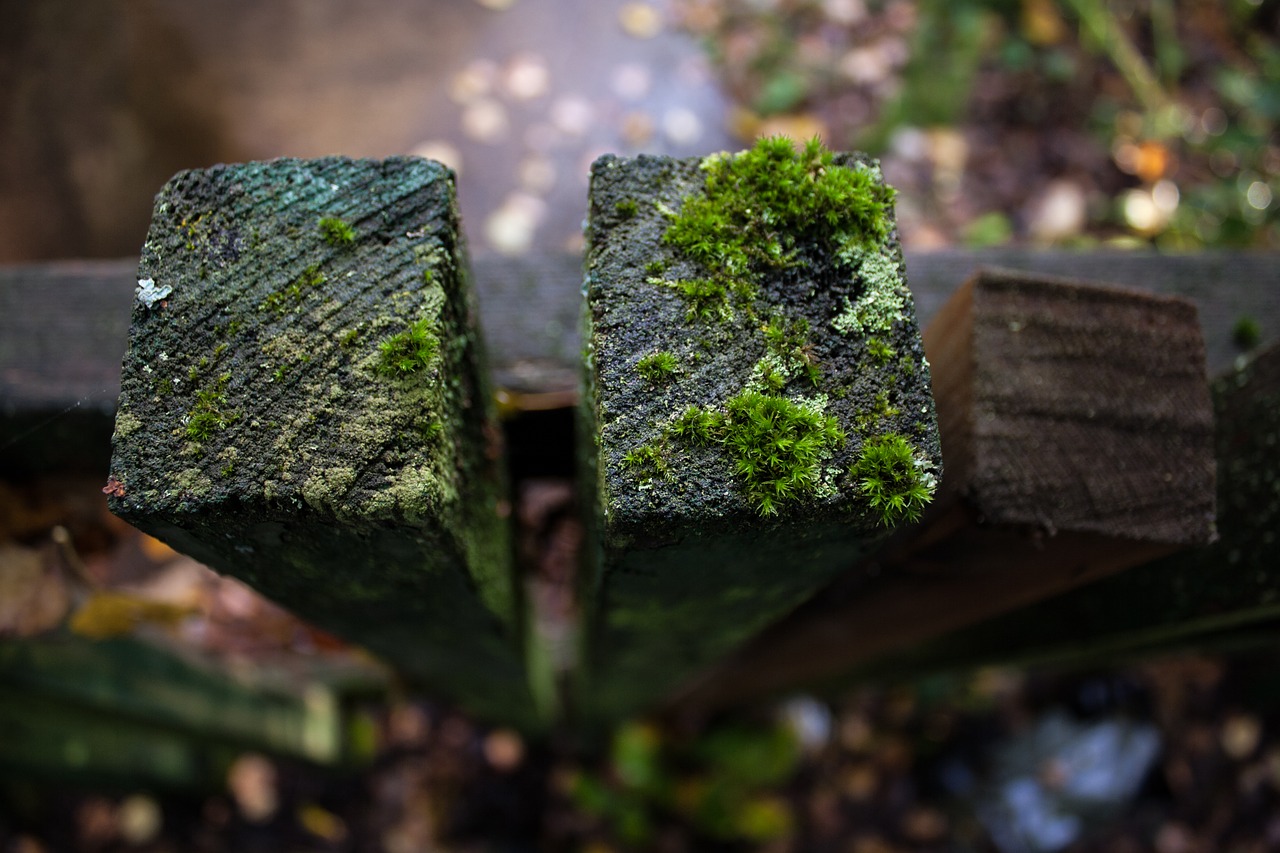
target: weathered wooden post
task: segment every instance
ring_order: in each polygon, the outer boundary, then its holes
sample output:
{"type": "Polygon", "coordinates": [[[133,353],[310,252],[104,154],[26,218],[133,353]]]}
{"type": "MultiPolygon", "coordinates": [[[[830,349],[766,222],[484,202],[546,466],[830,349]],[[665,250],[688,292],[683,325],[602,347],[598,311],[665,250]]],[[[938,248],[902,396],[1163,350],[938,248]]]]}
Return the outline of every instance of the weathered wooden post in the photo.
{"type": "Polygon", "coordinates": [[[994,662],[1025,663],[1098,663],[1190,645],[1274,643],[1280,618],[1280,439],[1280,346],[1273,346],[1218,378],[1212,386],[1216,425],[1218,537],[1212,544],[1141,565],[1098,583],[954,633],[876,666],[910,672],[994,662]]]}
{"type": "Polygon", "coordinates": [[[703,711],[752,696],[836,678],[877,658],[1176,550],[1208,542],[1213,532],[1214,488],[1211,405],[1204,370],[1204,347],[1194,306],[1185,300],[1075,283],[1056,278],[990,271],[977,274],[955,293],[925,331],[948,475],[922,526],[755,641],[680,699],[682,708],[703,711]]]}
{"type": "Polygon", "coordinates": [[[519,590],[513,575],[500,451],[480,350],[451,172],[437,163],[409,157],[377,161],[330,158],[253,163],[181,173],[160,192],[142,257],[113,443],[111,508],[124,519],[214,568],[237,576],[305,618],[385,657],[404,674],[483,715],[523,723],[533,718],[521,657],[519,590]]]}
{"type": "Polygon", "coordinates": [[[774,139],[743,153],[690,160],[603,157],[593,165],[586,264],[586,381],[582,404],[585,498],[591,529],[583,574],[584,672],[576,697],[584,719],[610,718],[637,711],[739,644],[855,561],[895,526],[916,519],[933,494],[941,466],[929,379],[894,228],[892,198],[873,160],[825,151],[815,141],[798,154],[787,140],[774,139]]]}

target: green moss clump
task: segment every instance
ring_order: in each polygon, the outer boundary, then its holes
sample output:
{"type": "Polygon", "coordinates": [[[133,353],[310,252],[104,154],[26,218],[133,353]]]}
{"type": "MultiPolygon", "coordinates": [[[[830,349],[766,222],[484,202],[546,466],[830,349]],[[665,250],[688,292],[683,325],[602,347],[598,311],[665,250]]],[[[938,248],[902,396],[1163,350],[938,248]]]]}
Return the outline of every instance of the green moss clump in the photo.
{"type": "Polygon", "coordinates": [[[226,400],[225,390],[231,374],[223,374],[217,378],[214,385],[197,392],[196,401],[188,416],[186,424],[186,434],[189,439],[199,445],[206,441],[238,419],[238,413],[225,408],[226,400]]]}
{"type": "Polygon", "coordinates": [[[728,300],[728,291],[723,283],[709,278],[679,280],[672,283],[687,305],[686,319],[690,321],[697,320],[709,321],[723,318],[729,315],[728,300]]]}
{"type": "MultiPolygon", "coordinates": [[[[783,377],[782,383],[775,386],[775,390],[780,390],[792,377],[803,373],[815,388],[819,385],[822,372],[809,341],[809,323],[803,319],[794,320],[783,317],[773,317],[762,327],[766,344],[773,358],[768,361],[769,372],[783,377]]],[[[757,365],[757,372],[762,372],[761,365],[757,365]]]]}
{"type": "Polygon", "coordinates": [[[735,155],[718,155],[707,158],[702,165],[707,175],[704,193],[687,198],[666,229],[663,240],[706,268],[716,280],[738,282],[752,277],[757,269],[793,264],[799,241],[812,241],[833,254],[852,247],[876,247],[888,237],[894,190],[877,182],[870,169],[836,167],[833,155],[815,137],[799,153],[785,137],[760,139],[752,149],[735,155]]]}
{"type": "Polygon", "coordinates": [[[743,481],[748,499],[759,514],[765,516],[775,515],[782,506],[816,492],[820,483],[822,461],[846,439],[835,418],[822,413],[821,406],[797,402],[775,395],[746,390],[728,400],[723,413],[694,406],[682,413],[667,429],[670,435],[694,445],[719,444],[732,457],[734,474],[743,481]]]}
{"type": "Polygon", "coordinates": [[[324,283],[326,278],[316,265],[312,264],[307,267],[284,288],[269,295],[259,306],[259,310],[269,312],[279,317],[300,303],[309,291],[314,289],[324,283]]]}
{"type": "Polygon", "coordinates": [[[353,227],[338,217],[323,217],[318,222],[318,228],[326,242],[335,247],[343,247],[351,245],[356,241],[357,233],[353,227]]]}
{"type": "Polygon", "coordinates": [[[896,356],[896,351],[886,342],[882,338],[873,336],[866,341],[867,353],[877,366],[883,366],[896,356]]]}
{"type": "Polygon", "coordinates": [[[776,514],[779,506],[816,491],[819,483],[821,461],[830,452],[843,444],[845,437],[835,418],[785,398],[745,390],[727,402],[721,442],[734,459],[734,473],[744,480],[748,498],[763,517],[776,514]]]}
{"type": "Polygon", "coordinates": [[[721,435],[724,419],[720,413],[695,406],[690,406],[669,426],[669,433],[681,440],[696,446],[705,446],[710,444],[721,435]]]}
{"type": "Polygon", "coordinates": [[[932,499],[936,486],[936,478],[926,470],[927,463],[919,457],[910,442],[901,434],[891,433],[866,441],[863,445],[860,456],[850,472],[872,511],[876,513],[884,526],[892,527],[903,522],[913,522],[919,520],[923,509],[932,499]]]}
{"type": "Polygon", "coordinates": [[[623,463],[634,470],[641,481],[647,481],[656,477],[665,477],[668,469],[663,448],[657,444],[646,444],[628,451],[623,458],[623,463]]]}
{"type": "Polygon", "coordinates": [[[626,220],[635,217],[639,210],[637,202],[633,199],[624,199],[617,202],[615,208],[618,215],[626,220]]]}
{"type": "Polygon", "coordinates": [[[378,372],[386,376],[397,377],[409,375],[428,368],[438,354],[440,341],[432,326],[431,320],[424,318],[419,320],[404,331],[385,340],[379,345],[378,372]]]}
{"type": "Polygon", "coordinates": [[[670,378],[676,370],[678,364],[676,356],[668,351],[659,351],[645,356],[639,359],[636,364],[636,370],[642,377],[651,382],[659,382],[670,378]]]}

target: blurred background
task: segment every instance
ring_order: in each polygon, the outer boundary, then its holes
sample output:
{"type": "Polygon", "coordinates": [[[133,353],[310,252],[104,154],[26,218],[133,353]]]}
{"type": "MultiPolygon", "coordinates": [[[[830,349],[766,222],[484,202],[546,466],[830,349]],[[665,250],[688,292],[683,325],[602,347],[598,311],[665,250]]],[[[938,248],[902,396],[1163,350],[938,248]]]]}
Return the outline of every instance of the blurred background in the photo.
{"type": "MultiPolygon", "coordinates": [[[[907,250],[1007,245],[1205,250],[1280,249],[1280,2],[1270,0],[573,0],[0,0],[0,263],[133,257],[143,241],[155,193],[176,170],[275,157],[428,155],[457,169],[462,213],[473,253],[517,256],[580,252],[589,163],[602,153],[696,155],[745,147],[758,135],[821,136],[831,148],[862,148],[882,158],[907,250]]],[[[341,708],[337,747],[228,733],[226,751],[157,775],[158,733],[225,724],[232,697],[205,714],[139,728],[139,775],[29,777],[11,766],[0,781],[0,850],[541,850],[976,850],[1257,851],[1280,849],[1280,688],[1273,656],[1182,655],[1104,671],[986,670],[753,708],[690,734],[639,721],[623,727],[600,753],[588,756],[478,723],[441,704],[399,696],[372,662],[224,578],[133,532],[106,512],[99,475],[67,474],[0,484],[0,636],[34,636],[58,626],[86,639],[145,637],[197,649],[223,668],[274,669],[281,706],[341,708]]],[[[578,543],[567,479],[526,483],[519,502],[525,558],[543,566],[565,563],[578,543]]],[[[140,720],[137,649],[121,649],[114,681],[140,720]]],[[[26,694],[0,689],[0,722],[20,720],[26,694]]],[[[92,718],[64,722],[95,744],[92,718]]]]}
{"type": "Polygon", "coordinates": [[[746,146],[757,134],[821,135],[831,148],[858,148],[882,156],[889,180],[899,187],[905,241],[917,247],[1021,241],[1083,245],[1102,240],[1173,247],[1275,246],[1278,236],[1280,61],[1275,32],[1280,9],[1273,0],[671,0],[660,2],[513,0],[181,3],[168,0],[105,0],[94,2],[4,0],[0,65],[0,260],[131,256],[142,242],[154,193],[178,169],[281,156],[422,154],[444,160],[459,171],[463,210],[473,247],[510,253],[579,247],[587,164],[603,152],[690,155],[746,146]]]}

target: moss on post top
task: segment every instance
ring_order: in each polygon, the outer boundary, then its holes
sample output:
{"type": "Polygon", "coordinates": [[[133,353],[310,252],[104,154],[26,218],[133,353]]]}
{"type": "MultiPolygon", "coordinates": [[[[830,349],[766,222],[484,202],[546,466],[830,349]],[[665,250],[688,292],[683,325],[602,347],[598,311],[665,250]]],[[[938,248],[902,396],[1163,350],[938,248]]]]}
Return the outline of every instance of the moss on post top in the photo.
{"type": "Polygon", "coordinates": [[[692,532],[746,530],[764,523],[796,527],[837,521],[862,527],[868,535],[919,516],[940,474],[940,455],[929,380],[893,220],[893,191],[884,184],[877,163],[861,155],[833,154],[814,141],[797,150],[785,139],[769,139],[744,152],[690,160],[603,157],[593,165],[587,265],[588,327],[588,415],[600,432],[597,463],[608,538],[655,542],[692,532]],[[655,378],[655,357],[665,366],[655,378]]]}
{"type": "Polygon", "coordinates": [[[222,166],[179,174],[160,192],[138,271],[139,286],[121,396],[113,473],[124,489],[121,510],[145,503],[153,514],[246,497],[281,506],[306,505],[354,519],[412,520],[448,514],[458,492],[457,451],[444,446],[458,438],[461,385],[455,369],[471,335],[456,283],[461,272],[452,173],[436,162],[406,158],[377,161],[330,158],[222,166]]]}

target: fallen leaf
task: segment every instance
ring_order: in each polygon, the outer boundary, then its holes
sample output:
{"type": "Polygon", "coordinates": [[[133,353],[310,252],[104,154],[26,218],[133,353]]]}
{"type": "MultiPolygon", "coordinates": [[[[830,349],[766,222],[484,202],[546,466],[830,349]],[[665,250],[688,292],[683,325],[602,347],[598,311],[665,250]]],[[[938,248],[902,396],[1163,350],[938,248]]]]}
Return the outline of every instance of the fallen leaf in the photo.
{"type": "Polygon", "coordinates": [[[27,637],[52,629],[62,621],[70,606],[70,591],[63,576],[39,550],[4,544],[0,549],[0,637],[9,636],[27,637]]]}
{"type": "Polygon", "coordinates": [[[102,639],[129,634],[145,623],[168,627],[176,624],[195,611],[191,607],[147,600],[117,592],[105,591],[92,594],[72,617],[69,626],[73,632],[92,639],[102,639]]]}

